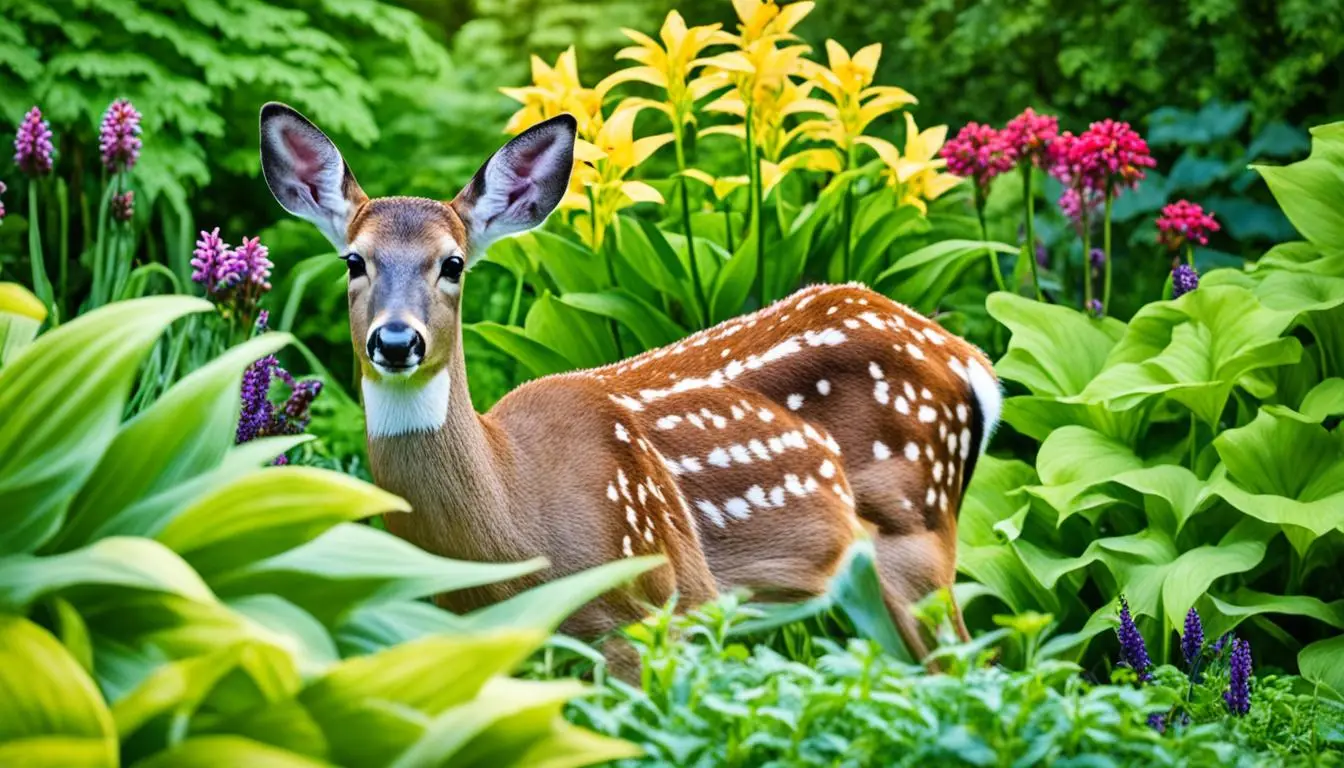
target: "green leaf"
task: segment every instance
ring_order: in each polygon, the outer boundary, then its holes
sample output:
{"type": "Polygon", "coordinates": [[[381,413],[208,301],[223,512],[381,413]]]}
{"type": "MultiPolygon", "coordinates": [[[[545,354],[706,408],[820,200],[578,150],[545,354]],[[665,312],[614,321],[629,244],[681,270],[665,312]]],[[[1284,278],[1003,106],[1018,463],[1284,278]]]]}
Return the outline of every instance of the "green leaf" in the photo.
{"type": "Polygon", "coordinates": [[[284,347],[292,337],[281,333],[268,333],[235,348],[184,378],[141,414],[123,425],[70,506],[68,521],[57,540],[59,547],[68,548],[91,542],[105,523],[129,506],[154,495],[168,492],[185,482],[215,469],[233,445],[240,403],[239,389],[243,372],[251,363],[284,347]]]}
{"type": "Polygon", "coordinates": [[[170,322],[188,313],[210,310],[213,306],[200,299],[176,296],[140,299],[105,306],[43,335],[0,371],[0,443],[0,521],[7,533],[0,541],[0,554],[33,551],[49,538],[58,527],[71,496],[92,471],[115,435],[140,362],[170,322]]]}
{"type": "Polygon", "coordinates": [[[1035,394],[1059,397],[1078,394],[1103,369],[1108,354],[1124,333],[1125,325],[1112,318],[1095,320],[1068,307],[1045,304],[1004,292],[989,295],[986,305],[990,314],[1012,332],[1006,356],[995,365],[996,372],[1004,378],[1019,382],[1035,394]]]}
{"type": "Polygon", "coordinates": [[[347,616],[333,633],[344,656],[365,655],[402,643],[437,634],[466,633],[467,619],[433,605],[419,600],[382,603],[359,608],[347,616]]]}
{"type": "Polygon", "coordinates": [[[312,614],[326,626],[334,626],[351,610],[363,604],[415,598],[505,581],[545,568],[545,560],[498,564],[456,561],[432,555],[388,533],[363,525],[347,523],[338,525],[305,545],[211,580],[221,597],[271,593],[286,599],[312,614]]]}
{"type": "Polygon", "coordinates": [[[1201,611],[1205,618],[1206,636],[1218,637],[1231,630],[1244,619],[1261,614],[1277,614],[1308,617],[1327,624],[1335,628],[1344,630],[1344,599],[1328,603],[1307,595],[1282,595],[1259,592],[1244,588],[1222,598],[1209,593],[1208,598],[1216,613],[1201,611]]]}
{"type": "Polygon", "coordinates": [[[217,768],[224,765],[245,766],[252,768],[328,768],[330,764],[256,741],[234,735],[203,735],[190,738],[168,749],[135,764],[135,768],[217,768]]]}
{"type": "Polygon", "coordinates": [[[252,472],[193,501],[153,536],[181,556],[206,579],[285,552],[312,540],[334,526],[384,513],[410,512],[409,504],[396,496],[348,475],[309,467],[285,466],[252,472]]]}
{"type": "Polygon", "coordinates": [[[580,368],[599,367],[618,358],[610,322],[566,305],[549,293],[543,293],[531,305],[524,323],[525,332],[529,338],[561,354],[580,368]]]}
{"type": "Polygon", "coordinates": [[[606,271],[600,255],[577,243],[548,231],[537,229],[514,238],[519,248],[552,277],[562,293],[595,291],[607,286],[606,271]]]}
{"type": "Polygon", "coordinates": [[[1234,527],[1217,543],[1196,547],[1182,553],[1169,567],[1163,582],[1162,599],[1168,626],[1180,626],[1187,612],[1206,591],[1219,579],[1225,576],[1248,572],[1263,561],[1269,539],[1276,533],[1271,527],[1248,521],[1234,527]]]}
{"type": "Polygon", "coordinates": [[[889,268],[880,273],[874,281],[874,288],[925,313],[935,310],[938,301],[949,292],[954,281],[978,260],[997,258],[997,254],[1017,254],[1019,249],[1004,243],[971,240],[949,239],[934,243],[901,257],[889,268]]]}
{"type": "Polygon", "coordinates": [[[534,377],[538,377],[571,370],[577,367],[575,363],[543,344],[530,338],[520,328],[489,322],[478,322],[463,325],[463,330],[476,336],[486,343],[505,353],[529,369],[534,377]]]}
{"type": "Polygon", "coordinates": [[[1344,154],[1333,148],[1329,136],[1334,125],[1314,128],[1312,151],[1308,158],[1284,167],[1257,165],[1252,166],[1265,180],[1284,212],[1297,230],[1309,241],[1328,256],[1344,252],[1344,209],[1335,203],[1344,196],[1344,154]]]}
{"type": "Polygon", "coordinates": [[[1307,393],[1298,410],[1310,419],[1319,423],[1330,417],[1344,414],[1344,379],[1338,378],[1329,378],[1320,382],[1307,393]]]}
{"type": "Polygon", "coordinates": [[[1028,493],[1041,499],[1058,511],[1060,524],[1070,515],[1080,513],[1107,500],[1084,497],[1094,487],[1124,473],[1142,468],[1143,462],[1124,444],[1090,429],[1076,426],[1066,426],[1052,433],[1041,446],[1037,458],[1037,469],[1042,485],[1025,488],[1028,493]]]}
{"type": "Polygon", "coordinates": [[[40,300],[24,287],[16,283],[0,283],[0,367],[7,363],[32,342],[46,318],[47,310],[40,300]]]}
{"type": "Polygon", "coordinates": [[[19,612],[35,601],[77,586],[123,588],[168,592],[202,602],[214,602],[214,597],[196,572],[171,550],[152,540],[128,537],[112,537],[64,554],[48,556],[17,555],[0,560],[0,606],[19,612]]]}
{"type": "Polygon", "coordinates": [[[247,646],[241,643],[224,647],[217,652],[164,664],[157,669],[133,691],[116,702],[111,711],[119,737],[125,739],[133,734],[152,718],[170,711],[190,716],[216,685],[235,668],[247,646]]]}
{"type": "Polygon", "coordinates": [[[741,312],[756,279],[757,271],[757,247],[756,233],[751,233],[739,245],[737,250],[716,273],[710,295],[710,323],[717,323],[737,315],[741,312]]]}
{"type": "Polygon", "coordinates": [[[675,323],[660,310],[623,289],[616,289],[598,293],[568,293],[560,297],[560,301],[579,310],[615,320],[631,330],[645,350],[670,344],[686,336],[688,332],[675,323]]]}
{"type": "Polygon", "coordinates": [[[1338,698],[1344,699],[1344,634],[1336,637],[1313,643],[1302,649],[1298,656],[1298,665],[1303,677],[1312,682],[1319,683],[1331,689],[1338,698]]]}
{"type": "Polygon", "coordinates": [[[627,558],[611,562],[536,586],[512,598],[461,617],[464,627],[479,630],[488,630],[508,627],[546,630],[551,633],[570,615],[586,604],[608,592],[665,563],[665,558],[660,556],[627,558]]]}
{"type": "Polygon", "coordinates": [[[617,229],[619,246],[618,255],[637,273],[662,293],[670,295],[684,304],[691,304],[691,282],[687,268],[657,226],[642,219],[622,215],[617,217],[617,229]]]}
{"type": "Polygon", "coordinates": [[[60,643],[42,628],[21,617],[0,614],[0,720],[0,764],[51,766],[71,765],[116,767],[118,763],[118,747],[113,720],[92,680],[60,643]]]}

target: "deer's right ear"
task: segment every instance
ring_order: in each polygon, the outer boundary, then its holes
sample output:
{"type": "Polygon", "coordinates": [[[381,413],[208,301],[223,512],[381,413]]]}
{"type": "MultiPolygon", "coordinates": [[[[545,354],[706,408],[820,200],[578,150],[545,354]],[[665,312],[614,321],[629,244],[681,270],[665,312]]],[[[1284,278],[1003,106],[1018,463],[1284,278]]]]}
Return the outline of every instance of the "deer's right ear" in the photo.
{"type": "Polygon", "coordinates": [[[262,107],[260,117],[260,144],[263,175],[273,195],[285,210],[314,224],[338,250],[345,248],[348,226],[356,210],[368,199],[351,173],[333,142],[319,129],[296,110],[284,104],[269,102],[262,107]]]}

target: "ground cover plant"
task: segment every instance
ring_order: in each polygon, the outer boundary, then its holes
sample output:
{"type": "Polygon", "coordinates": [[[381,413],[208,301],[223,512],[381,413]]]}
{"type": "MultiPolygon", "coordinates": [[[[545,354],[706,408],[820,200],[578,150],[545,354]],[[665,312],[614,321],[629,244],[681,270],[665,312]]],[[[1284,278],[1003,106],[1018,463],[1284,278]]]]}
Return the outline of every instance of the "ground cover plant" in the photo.
{"type": "MultiPolygon", "coordinates": [[[[1214,100],[1190,101],[1191,81],[1158,95],[1151,56],[1136,77],[1061,61],[1078,85],[1059,114],[1045,101],[950,103],[929,70],[905,77],[891,64],[932,43],[926,26],[879,45],[865,29],[818,36],[847,17],[807,3],[690,4],[675,10],[614,3],[607,17],[558,3],[524,31],[524,5],[485,2],[450,40],[431,10],[372,1],[296,7],[237,2],[232,25],[212,3],[193,3],[179,25],[156,5],[98,7],[111,32],[101,36],[44,4],[1,2],[0,71],[20,85],[0,93],[0,122],[14,127],[14,163],[0,163],[0,591],[0,764],[191,765],[219,755],[280,765],[938,765],[1340,764],[1344,758],[1344,527],[1344,122],[1291,126],[1302,110],[1261,87],[1217,86],[1214,100]],[[406,513],[403,502],[368,484],[339,260],[254,205],[255,103],[290,97],[361,146],[354,164],[413,192],[449,196],[503,137],[563,111],[578,117],[580,138],[569,195],[545,228],[497,244],[472,271],[464,339],[478,409],[534,376],[608,363],[766,304],[809,282],[861,280],[978,343],[992,358],[1007,393],[1002,426],[978,467],[960,515],[957,594],[975,639],[942,645],[939,676],[894,660],[851,624],[853,592],[781,612],[732,595],[706,606],[651,606],[651,619],[625,630],[644,662],[638,686],[609,679],[594,649],[550,633],[571,610],[656,563],[635,558],[557,582],[476,614],[455,617],[422,600],[438,592],[517,577],[542,563],[476,564],[433,558],[380,531],[376,516],[406,513]],[[436,139],[451,121],[468,122],[456,152],[436,139]],[[514,46],[507,55],[460,56],[471,43],[514,46]],[[1126,111],[1097,96],[1132,89],[1126,111]],[[521,45],[547,51],[518,72],[521,45]],[[225,28],[246,57],[211,38],[225,28]],[[208,180],[227,195],[194,195],[208,180]]],[[[1314,89],[1320,39],[1302,32],[1297,50],[1275,53],[1274,75],[1314,89]]],[[[946,633],[944,595],[931,595],[919,608],[932,633],[946,633]]],[[[900,14],[930,22],[946,12],[929,3],[900,14]]],[[[1300,31],[1311,13],[1275,22],[1300,31]]]]}

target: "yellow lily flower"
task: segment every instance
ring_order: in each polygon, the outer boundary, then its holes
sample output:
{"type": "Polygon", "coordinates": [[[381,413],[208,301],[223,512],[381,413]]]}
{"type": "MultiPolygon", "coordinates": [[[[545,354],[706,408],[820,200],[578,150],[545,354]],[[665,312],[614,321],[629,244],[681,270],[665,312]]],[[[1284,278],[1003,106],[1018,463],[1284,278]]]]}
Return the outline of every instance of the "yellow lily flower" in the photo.
{"type": "Polygon", "coordinates": [[[926,201],[933,201],[962,181],[958,177],[939,171],[946,166],[946,160],[937,156],[945,141],[948,129],[945,124],[919,131],[912,114],[905,112],[906,132],[905,152],[901,153],[891,143],[879,138],[866,136],[859,137],[856,141],[874,149],[886,166],[882,174],[891,186],[898,191],[901,203],[915,206],[923,213],[927,213],[926,201]]]}
{"type": "Polygon", "coordinates": [[[601,86],[593,89],[584,88],[579,81],[575,48],[571,47],[560,54],[554,66],[547,65],[544,60],[534,54],[531,58],[533,83],[529,86],[499,89],[503,94],[521,103],[522,107],[509,118],[504,131],[511,134],[517,134],[537,123],[563,113],[572,114],[577,120],[579,137],[589,141],[601,127],[602,120],[601,105],[606,92],[601,86]]]}
{"type": "Polygon", "coordinates": [[[662,102],[641,100],[645,105],[668,114],[676,129],[693,119],[694,104],[714,89],[725,84],[712,79],[700,78],[690,80],[690,71],[701,63],[696,59],[707,46],[730,42],[733,38],[720,31],[721,24],[688,27],[679,13],[674,10],[669,12],[659,32],[660,42],[634,29],[622,29],[623,33],[637,44],[618,51],[616,58],[633,61],[637,64],[612,74],[599,83],[596,90],[605,93],[618,84],[629,82],[642,82],[660,88],[666,93],[666,100],[662,102]]]}
{"type": "Polygon", "coordinates": [[[719,201],[723,201],[734,191],[749,184],[749,178],[744,175],[715,177],[708,173],[696,168],[689,168],[679,173],[681,175],[699,182],[709,187],[714,198],[719,201]]]}
{"type": "Polygon", "coordinates": [[[793,3],[782,7],[772,0],[733,0],[734,9],[739,19],[739,42],[743,48],[751,43],[767,37],[788,35],[792,29],[814,9],[815,3],[810,1],[793,3]]]}
{"type": "Polygon", "coordinates": [[[798,128],[806,138],[831,144],[843,159],[846,167],[851,165],[853,148],[868,126],[879,117],[918,101],[902,88],[872,85],[881,54],[881,44],[868,45],[851,55],[836,41],[828,39],[826,46],[829,66],[806,60],[802,62],[804,76],[829,97],[829,101],[818,99],[806,99],[789,106],[788,114],[810,113],[820,115],[821,119],[810,119],[798,128]]]}
{"type": "Polygon", "coordinates": [[[655,152],[673,140],[673,135],[669,133],[639,138],[634,138],[634,124],[637,116],[647,105],[637,100],[624,100],[604,122],[592,140],[593,159],[577,169],[564,202],[571,207],[587,211],[592,225],[589,231],[580,230],[586,242],[595,250],[601,247],[607,228],[620,210],[642,202],[664,203],[664,199],[656,189],[642,181],[627,180],[626,176],[655,152]]]}

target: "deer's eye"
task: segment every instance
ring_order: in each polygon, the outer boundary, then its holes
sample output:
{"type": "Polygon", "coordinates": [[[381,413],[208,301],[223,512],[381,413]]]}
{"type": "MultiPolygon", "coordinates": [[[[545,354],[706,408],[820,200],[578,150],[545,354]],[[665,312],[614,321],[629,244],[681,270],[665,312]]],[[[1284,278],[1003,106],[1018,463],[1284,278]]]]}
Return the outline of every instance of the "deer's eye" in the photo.
{"type": "Polygon", "coordinates": [[[458,255],[451,255],[443,261],[440,274],[440,279],[446,279],[453,283],[458,283],[464,270],[465,263],[462,257],[458,255]]]}
{"type": "Polygon", "coordinates": [[[366,275],[366,265],[362,257],[358,253],[351,252],[341,258],[346,262],[349,276],[352,280],[366,275]]]}

